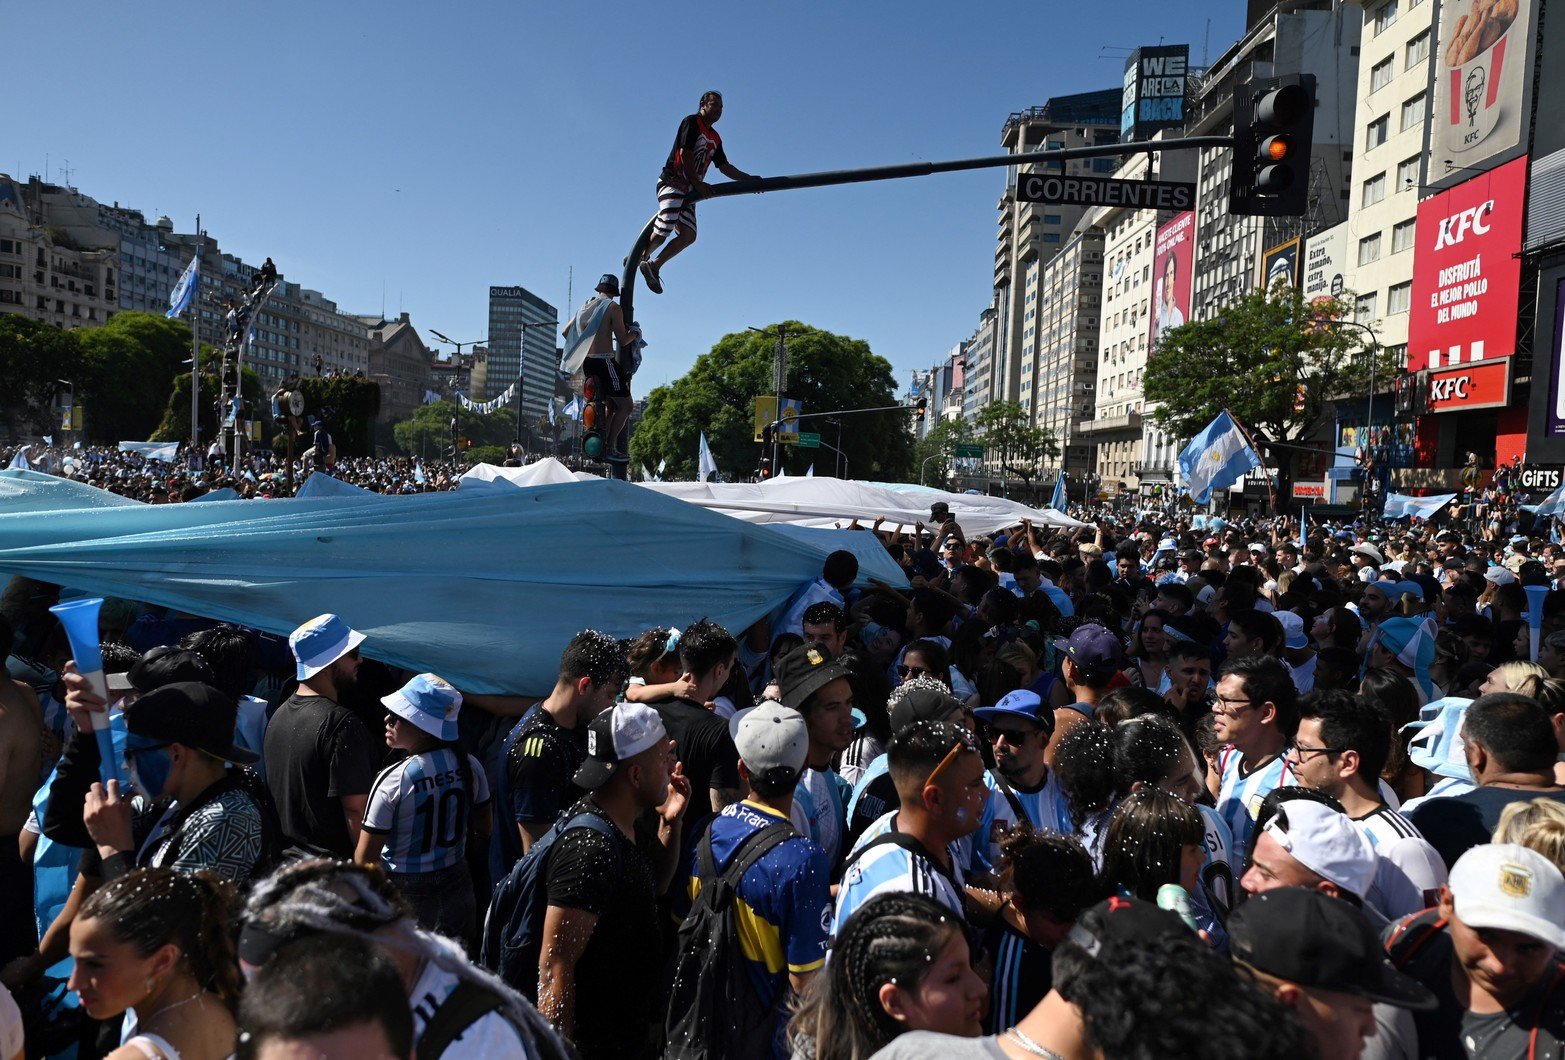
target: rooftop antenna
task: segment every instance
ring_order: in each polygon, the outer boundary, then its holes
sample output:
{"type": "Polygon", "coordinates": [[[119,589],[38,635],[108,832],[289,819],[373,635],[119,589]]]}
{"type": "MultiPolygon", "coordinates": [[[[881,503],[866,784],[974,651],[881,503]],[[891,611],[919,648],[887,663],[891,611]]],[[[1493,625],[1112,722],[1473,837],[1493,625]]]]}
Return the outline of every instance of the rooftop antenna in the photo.
{"type": "Polygon", "coordinates": [[[62,177],[65,187],[69,189],[71,186],[70,179],[71,169],[69,159],[62,159],[62,177]]]}
{"type": "Polygon", "coordinates": [[[1211,19],[1209,17],[1206,21],[1203,43],[1202,62],[1203,69],[1208,68],[1209,64],[1209,47],[1211,23],[1211,19]]]}

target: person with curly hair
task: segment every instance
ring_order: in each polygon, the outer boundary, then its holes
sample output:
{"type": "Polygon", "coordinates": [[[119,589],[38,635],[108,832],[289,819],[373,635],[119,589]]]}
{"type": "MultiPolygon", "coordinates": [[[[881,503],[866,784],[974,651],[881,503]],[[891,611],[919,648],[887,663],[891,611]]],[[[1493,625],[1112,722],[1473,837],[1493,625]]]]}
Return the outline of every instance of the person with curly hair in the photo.
{"type": "Polygon", "coordinates": [[[814,978],[788,1028],[794,1054],[816,1060],[865,1060],[900,1035],[913,1031],[935,1032],[942,1038],[976,1038],[981,1032],[988,990],[971,965],[971,952],[961,920],[939,903],[922,895],[902,892],[881,894],[867,901],[842,926],[825,973],[814,978]]]}
{"type": "Polygon", "coordinates": [[[233,1012],[240,990],[239,972],[228,927],[232,885],[213,872],[185,873],[166,868],[136,869],[106,882],[85,901],[70,930],[70,950],[74,963],[68,987],[79,995],[83,1010],[94,1019],[105,1020],[125,1014],[126,1038],[115,1056],[120,1060],[222,1060],[232,1053],[237,1039],[233,1012]]]}
{"type": "Polygon", "coordinates": [[[872,1060],[1033,1060],[1037,1058],[1100,1057],[1116,1060],[1165,1060],[1170,1057],[1199,1057],[1203,1060],[1306,1060],[1317,1057],[1299,1020],[1270,996],[1238,974],[1230,961],[1214,953],[1173,914],[1148,902],[1116,896],[1085,911],[1054,957],[1054,989],[1015,1026],[995,1037],[965,1038],[939,1033],[908,1033],[896,1038],[874,1055],[872,1060]]]}

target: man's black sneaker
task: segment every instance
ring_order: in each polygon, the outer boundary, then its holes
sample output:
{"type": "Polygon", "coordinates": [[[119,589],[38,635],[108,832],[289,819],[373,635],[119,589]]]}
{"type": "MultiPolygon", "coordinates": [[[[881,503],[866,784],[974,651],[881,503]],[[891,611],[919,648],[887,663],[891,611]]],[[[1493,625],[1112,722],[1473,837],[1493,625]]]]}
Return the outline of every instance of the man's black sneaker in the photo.
{"type": "Polygon", "coordinates": [[[654,262],[649,259],[640,263],[639,270],[645,281],[648,288],[652,293],[659,294],[663,293],[663,287],[660,279],[658,267],[654,262]]]}

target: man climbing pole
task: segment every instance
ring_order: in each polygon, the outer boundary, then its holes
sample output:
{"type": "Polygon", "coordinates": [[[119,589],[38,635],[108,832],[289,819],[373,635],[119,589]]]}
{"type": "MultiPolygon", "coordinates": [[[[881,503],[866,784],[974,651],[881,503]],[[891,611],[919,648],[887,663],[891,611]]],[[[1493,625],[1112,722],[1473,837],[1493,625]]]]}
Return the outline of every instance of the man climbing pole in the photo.
{"type": "Polygon", "coordinates": [[[660,275],[661,267],[696,240],[697,232],[694,195],[706,187],[704,177],[713,162],[723,174],[735,181],[758,179],[728,163],[721,139],[713,127],[723,114],[723,100],[720,92],[708,91],[700,99],[698,112],[683,119],[657,187],[658,211],[651,240],[639,268],[649,290],[660,295],[663,290],[660,275]],[[671,235],[675,236],[659,254],[654,254],[671,235]]]}
{"type": "Polygon", "coordinates": [[[620,437],[628,421],[632,406],[629,385],[636,363],[633,347],[639,340],[639,333],[627,328],[620,305],[614,300],[621,294],[618,277],[606,273],[599,278],[595,294],[574,316],[563,333],[564,347],[560,368],[561,375],[570,376],[580,371],[595,383],[597,397],[608,401],[610,409],[610,422],[604,437],[609,449],[608,458],[613,460],[627,459],[620,437]]]}

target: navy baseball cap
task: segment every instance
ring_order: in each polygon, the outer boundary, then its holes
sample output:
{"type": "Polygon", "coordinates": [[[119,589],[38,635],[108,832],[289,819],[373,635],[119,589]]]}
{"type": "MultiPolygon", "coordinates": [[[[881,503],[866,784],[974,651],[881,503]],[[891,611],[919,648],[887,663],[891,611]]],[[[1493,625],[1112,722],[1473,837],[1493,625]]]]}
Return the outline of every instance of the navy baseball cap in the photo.
{"type": "Polygon", "coordinates": [[[1123,647],[1118,637],[1104,626],[1094,623],[1085,623],[1072,632],[1069,637],[1055,640],[1055,647],[1078,666],[1095,673],[1103,673],[1119,668],[1123,661],[1123,647]]]}

